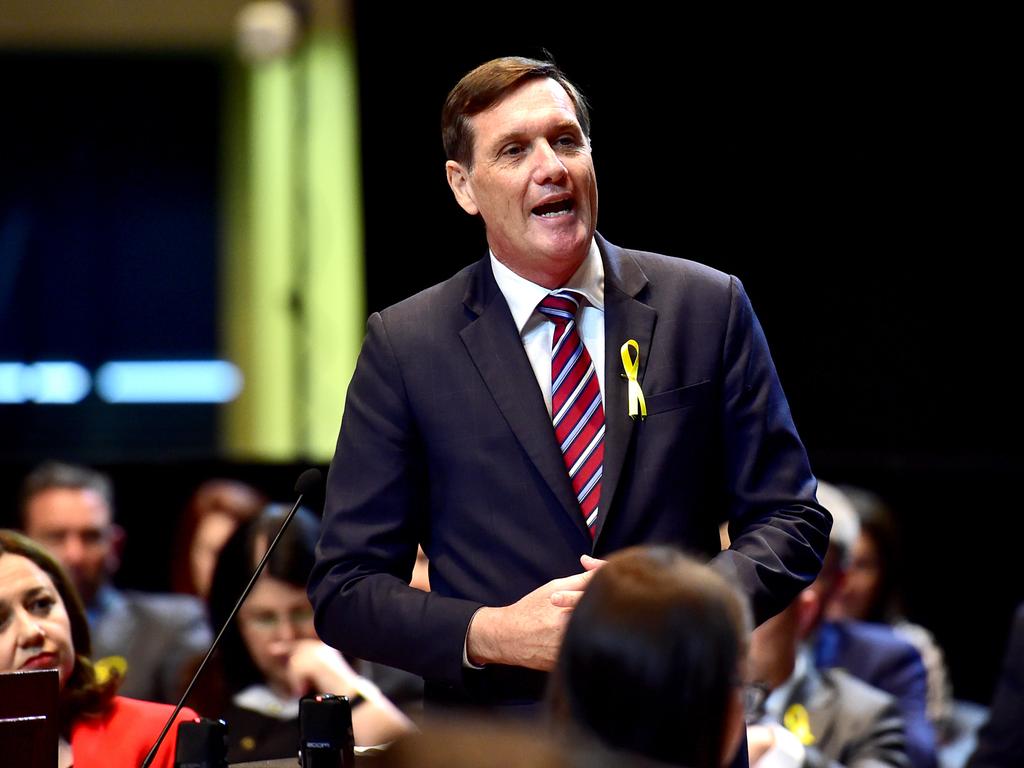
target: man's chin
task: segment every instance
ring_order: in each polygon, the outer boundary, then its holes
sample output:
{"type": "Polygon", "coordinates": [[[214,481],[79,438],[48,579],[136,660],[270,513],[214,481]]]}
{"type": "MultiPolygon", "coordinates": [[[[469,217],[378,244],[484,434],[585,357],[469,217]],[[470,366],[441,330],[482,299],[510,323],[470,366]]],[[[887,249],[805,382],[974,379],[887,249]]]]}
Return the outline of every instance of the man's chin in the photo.
{"type": "Polygon", "coordinates": [[[576,233],[563,237],[547,238],[537,250],[542,253],[553,263],[573,264],[580,265],[586,256],[590,245],[590,238],[576,233]]]}

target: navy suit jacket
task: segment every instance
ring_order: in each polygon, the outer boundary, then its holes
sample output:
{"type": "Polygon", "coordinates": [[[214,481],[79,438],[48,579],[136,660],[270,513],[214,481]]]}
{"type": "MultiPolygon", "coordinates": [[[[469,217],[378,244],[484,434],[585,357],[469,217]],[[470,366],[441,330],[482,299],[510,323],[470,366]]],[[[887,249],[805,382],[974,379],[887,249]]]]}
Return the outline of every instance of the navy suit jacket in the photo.
{"type": "Polygon", "coordinates": [[[592,541],[577,505],[544,402],[506,301],[495,283],[487,256],[440,284],[373,316],[349,389],[337,448],[328,478],[324,526],[309,587],[321,638],[348,654],[413,671],[428,679],[428,693],[460,692],[479,702],[536,699],[544,679],[524,670],[494,665],[481,672],[464,668],[463,649],[469,621],[480,605],[508,605],[549,580],[579,572],[581,553],[603,556],[634,543],[672,543],[710,560],[748,595],[758,622],[777,612],[818,573],[831,519],[815,500],[816,485],[758,322],[738,279],[689,261],[619,248],[596,236],[605,267],[605,453],[597,536],[592,541]],[[640,378],[649,413],[643,422],[630,420],[618,347],[631,338],[639,342],[640,378]],[[431,594],[407,587],[419,541],[430,559],[431,594]],[[718,524],[728,520],[733,547],[720,555],[718,524]]]}

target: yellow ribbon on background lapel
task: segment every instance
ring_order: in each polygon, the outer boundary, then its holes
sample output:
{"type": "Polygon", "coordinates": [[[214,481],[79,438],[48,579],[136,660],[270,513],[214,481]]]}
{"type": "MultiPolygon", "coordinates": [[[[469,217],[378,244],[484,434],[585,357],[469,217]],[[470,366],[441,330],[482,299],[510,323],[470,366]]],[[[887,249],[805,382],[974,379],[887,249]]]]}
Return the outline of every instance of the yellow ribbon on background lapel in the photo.
{"type": "Polygon", "coordinates": [[[620,353],[626,377],[628,381],[628,415],[634,420],[639,416],[642,420],[647,414],[645,399],[637,378],[640,362],[640,351],[638,343],[634,340],[630,339],[620,347],[620,353]],[[630,349],[635,350],[637,360],[633,361],[630,349]]]}
{"type": "Polygon", "coordinates": [[[793,704],[786,711],[783,718],[783,726],[796,736],[802,745],[809,746],[815,744],[815,738],[810,727],[808,710],[801,704],[793,704]]]}

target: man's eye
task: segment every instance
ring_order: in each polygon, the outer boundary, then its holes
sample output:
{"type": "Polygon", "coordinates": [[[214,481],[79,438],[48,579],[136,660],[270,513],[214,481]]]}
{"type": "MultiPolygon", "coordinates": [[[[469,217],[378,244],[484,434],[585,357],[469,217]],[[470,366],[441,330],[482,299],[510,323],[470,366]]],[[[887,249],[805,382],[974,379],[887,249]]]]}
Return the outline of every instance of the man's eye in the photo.
{"type": "Polygon", "coordinates": [[[560,136],[556,143],[560,146],[565,147],[570,147],[574,148],[579,146],[579,142],[575,136],[570,135],[560,136]]]}
{"type": "Polygon", "coordinates": [[[504,157],[515,157],[519,155],[523,152],[523,148],[519,145],[509,145],[502,149],[501,154],[504,157]]]}

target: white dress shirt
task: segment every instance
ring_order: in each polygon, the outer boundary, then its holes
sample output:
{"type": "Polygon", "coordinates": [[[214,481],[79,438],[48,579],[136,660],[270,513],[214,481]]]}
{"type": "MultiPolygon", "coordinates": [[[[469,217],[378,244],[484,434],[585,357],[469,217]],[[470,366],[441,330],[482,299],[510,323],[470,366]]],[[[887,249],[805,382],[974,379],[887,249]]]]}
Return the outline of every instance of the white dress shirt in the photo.
{"type": "MultiPolygon", "coordinates": [[[[549,413],[551,415],[551,352],[554,324],[537,311],[538,303],[552,291],[520,276],[499,261],[491,251],[490,256],[492,270],[497,284],[507,302],[549,413]]],[[[605,331],[604,326],[604,269],[599,250],[593,238],[588,253],[578,269],[562,288],[575,290],[586,298],[577,316],[577,328],[594,364],[603,402],[604,390],[605,331]]],[[[469,661],[467,646],[464,640],[463,665],[468,668],[483,669],[469,661]]]]}
{"type": "Polygon", "coordinates": [[[801,768],[805,761],[807,751],[796,735],[792,733],[782,724],[785,716],[784,708],[798,680],[803,678],[812,661],[806,647],[797,654],[793,671],[788,679],[772,692],[765,701],[765,715],[759,723],[773,729],[774,743],[751,768],[801,768]]]}
{"type": "MultiPolygon", "coordinates": [[[[505,298],[522,339],[523,344],[549,413],[551,413],[551,352],[554,324],[537,311],[537,305],[552,291],[520,276],[499,261],[491,251],[490,255],[492,270],[497,284],[505,298]]],[[[585,346],[594,364],[603,402],[605,389],[604,267],[596,242],[592,240],[588,253],[581,265],[562,288],[575,291],[587,298],[577,316],[577,326],[585,346]]]]}

